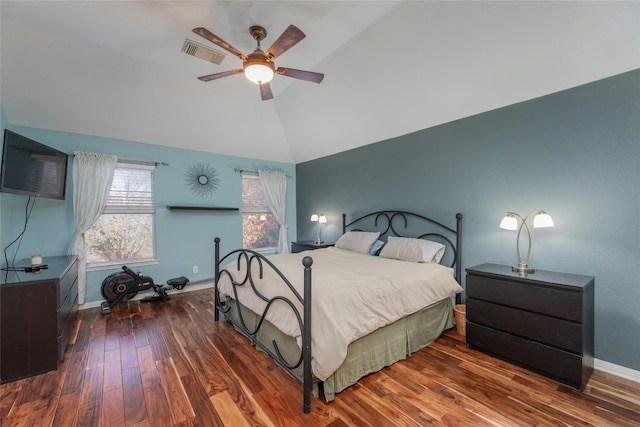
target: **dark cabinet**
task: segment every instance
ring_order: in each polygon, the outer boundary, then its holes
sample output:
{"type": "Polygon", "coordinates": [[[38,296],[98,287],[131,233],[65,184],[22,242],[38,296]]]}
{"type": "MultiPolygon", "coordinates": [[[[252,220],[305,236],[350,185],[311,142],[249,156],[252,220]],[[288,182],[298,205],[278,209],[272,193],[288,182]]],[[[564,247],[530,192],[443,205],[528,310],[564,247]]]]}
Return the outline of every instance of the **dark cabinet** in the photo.
{"type": "MultiPolygon", "coordinates": [[[[43,261],[49,268],[32,273],[20,271],[3,271],[0,287],[0,384],[57,369],[58,363],[62,362],[66,346],[72,332],[78,307],[78,262],[75,256],[46,257],[43,261]]],[[[16,268],[31,266],[28,260],[17,263],[16,268]]]]}
{"type": "Polygon", "coordinates": [[[291,243],[291,253],[297,253],[308,250],[312,250],[329,247],[333,246],[333,243],[326,243],[324,242],[319,244],[314,241],[297,241],[291,243]]]}
{"type": "Polygon", "coordinates": [[[466,338],[469,346],[512,362],[582,390],[585,386],[593,370],[594,277],[539,270],[526,276],[511,271],[511,267],[493,264],[484,264],[467,269],[466,284],[466,338]]]}

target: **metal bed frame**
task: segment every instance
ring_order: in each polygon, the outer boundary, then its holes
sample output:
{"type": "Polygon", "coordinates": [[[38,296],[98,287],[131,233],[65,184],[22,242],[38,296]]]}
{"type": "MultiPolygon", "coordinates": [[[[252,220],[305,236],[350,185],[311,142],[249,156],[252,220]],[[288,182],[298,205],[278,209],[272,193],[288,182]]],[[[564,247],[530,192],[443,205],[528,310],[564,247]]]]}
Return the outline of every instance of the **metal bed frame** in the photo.
{"type": "MultiPolygon", "coordinates": [[[[218,322],[221,313],[230,322],[254,344],[274,359],[274,361],[303,385],[303,411],[308,414],[311,409],[311,397],[313,386],[317,380],[312,376],[311,361],[311,327],[312,269],[313,259],[306,255],[302,260],[304,272],[304,283],[303,296],[299,293],[283,273],[265,256],[255,251],[247,249],[236,249],[221,257],[220,252],[220,238],[215,237],[215,308],[214,319],[218,322]],[[256,337],[272,304],[277,301],[281,301],[288,305],[295,315],[301,332],[302,346],[298,360],[291,362],[283,357],[275,340],[271,341],[274,351],[256,337]],[[238,302],[237,287],[250,286],[255,294],[267,304],[255,328],[249,328],[243,318],[240,304],[235,304],[238,321],[230,315],[231,305],[226,303],[233,299],[238,302]],[[260,293],[256,287],[256,280],[262,279],[265,268],[270,268],[278,275],[284,286],[288,288],[303,308],[302,314],[292,300],[283,296],[268,297],[260,293]],[[227,295],[225,301],[221,300],[218,285],[220,278],[226,275],[230,278],[234,293],[233,297],[227,295]],[[225,266],[235,259],[238,272],[243,262],[247,265],[245,276],[237,282],[225,266]],[[258,277],[254,277],[253,265],[257,266],[258,277]],[[302,366],[302,374],[296,372],[302,366]]],[[[452,228],[430,218],[406,211],[386,210],[367,214],[347,223],[346,214],[342,214],[343,222],[343,233],[347,231],[361,231],[355,224],[372,222],[375,230],[380,230],[380,236],[389,235],[409,238],[398,231],[398,227],[402,226],[406,229],[411,219],[427,222],[438,231],[421,234],[416,237],[438,240],[446,246],[448,251],[454,251],[450,267],[454,268],[456,280],[461,281],[461,237],[462,213],[456,213],[456,227],[452,228]],[[451,239],[455,238],[455,245],[451,239]]],[[[458,303],[461,295],[456,295],[458,303]]]]}

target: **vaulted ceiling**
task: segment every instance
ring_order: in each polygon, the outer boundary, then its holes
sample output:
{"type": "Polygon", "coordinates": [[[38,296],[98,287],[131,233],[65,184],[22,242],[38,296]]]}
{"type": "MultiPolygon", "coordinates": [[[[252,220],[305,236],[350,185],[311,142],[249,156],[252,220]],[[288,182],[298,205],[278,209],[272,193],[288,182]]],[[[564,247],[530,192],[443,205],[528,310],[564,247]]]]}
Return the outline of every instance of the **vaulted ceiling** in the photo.
{"type": "Polygon", "coordinates": [[[324,1],[0,1],[1,26],[1,103],[10,124],[120,139],[274,161],[299,163],[365,145],[640,68],[640,2],[324,1]],[[268,48],[291,23],[306,33],[306,38],[278,57],[275,65],[324,73],[324,82],[317,84],[277,75],[271,83],[274,99],[262,102],[258,87],[240,74],[208,82],[196,80],[200,76],[243,67],[240,59],[192,32],[194,27],[204,27],[244,53],[252,52],[256,45],[248,30],[251,25],[262,25],[268,34],[261,47],[268,48]],[[181,48],[187,38],[226,55],[219,65],[182,53],[181,48]]]}

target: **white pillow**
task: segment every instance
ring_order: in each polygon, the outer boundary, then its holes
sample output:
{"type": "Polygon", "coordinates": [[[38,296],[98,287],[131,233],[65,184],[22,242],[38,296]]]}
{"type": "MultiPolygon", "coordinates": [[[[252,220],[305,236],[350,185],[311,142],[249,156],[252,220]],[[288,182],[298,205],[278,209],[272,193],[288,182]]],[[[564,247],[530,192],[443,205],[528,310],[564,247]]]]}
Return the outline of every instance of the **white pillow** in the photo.
{"type": "Polygon", "coordinates": [[[378,238],[380,234],[379,232],[348,231],[341,236],[334,245],[337,248],[345,249],[350,251],[368,254],[373,244],[378,238]]]}
{"type": "Polygon", "coordinates": [[[413,262],[433,263],[439,263],[445,251],[445,246],[439,243],[423,239],[397,237],[389,236],[386,244],[382,249],[379,255],[381,257],[401,260],[413,262]]]}

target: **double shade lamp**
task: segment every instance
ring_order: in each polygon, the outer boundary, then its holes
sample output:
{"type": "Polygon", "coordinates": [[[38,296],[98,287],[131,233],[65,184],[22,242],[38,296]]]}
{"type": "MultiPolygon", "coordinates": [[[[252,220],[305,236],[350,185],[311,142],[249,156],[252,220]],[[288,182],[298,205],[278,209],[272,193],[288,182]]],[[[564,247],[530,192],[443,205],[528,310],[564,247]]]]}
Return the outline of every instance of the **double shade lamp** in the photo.
{"type": "Polygon", "coordinates": [[[321,224],[323,224],[327,222],[327,217],[323,214],[318,214],[320,215],[313,213],[310,220],[313,222],[317,222],[317,237],[315,242],[316,244],[320,244],[322,243],[321,238],[321,224]]]}
{"type": "Polygon", "coordinates": [[[535,211],[523,218],[523,217],[513,212],[507,212],[500,224],[500,228],[508,230],[517,230],[516,245],[518,264],[512,267],[512,271],[522,274],[528,274],[535,273],[535,268],[528,267],[528,262],[531,250],[531,236],[529,228],[527,224],[527,220],[531,215],[535,214],[533,221],[533,228],[539,228],[554,227],[553,218],[544,210],[535,211]],[[520,235],[523,229],[527,230],[528,246],[526,257],[523,259],[520,252],[520,235]]]}

